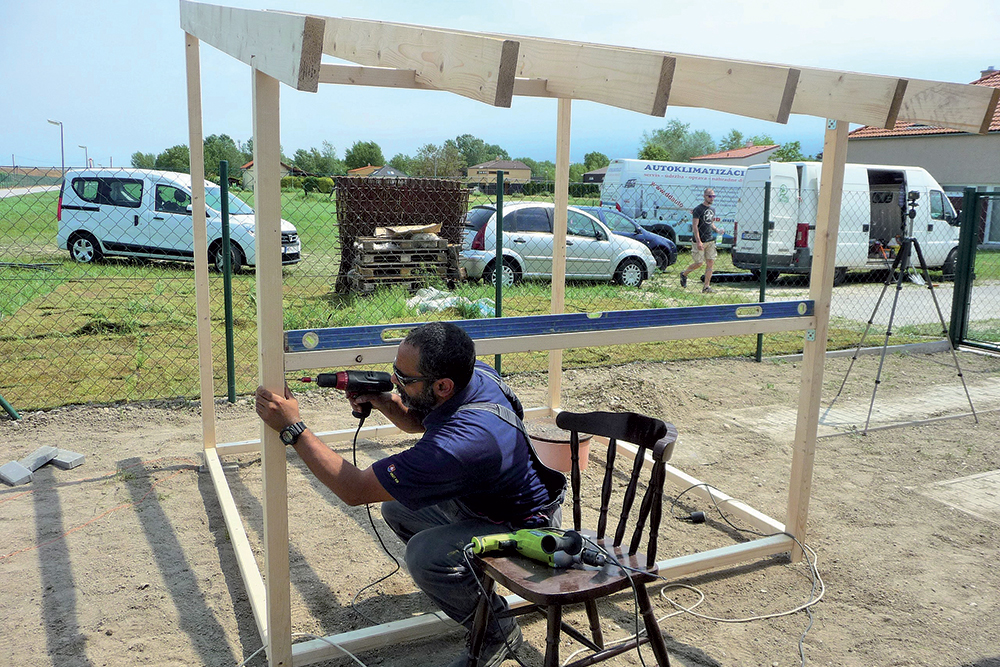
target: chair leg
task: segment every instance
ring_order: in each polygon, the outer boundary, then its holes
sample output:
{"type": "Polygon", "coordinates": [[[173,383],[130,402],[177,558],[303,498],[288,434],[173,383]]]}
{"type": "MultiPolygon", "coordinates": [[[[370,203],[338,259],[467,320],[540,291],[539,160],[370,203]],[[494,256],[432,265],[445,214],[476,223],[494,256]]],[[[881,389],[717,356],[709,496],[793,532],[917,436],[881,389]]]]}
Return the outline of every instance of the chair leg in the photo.
{"type": "Polygon", "coordinates": [[[597,604],[595,600],[586,600],[585,606],[590,626],[592,637],[595,644],[602,649],[604,648],[603,635],[600,624],[600,620],[597,608],[597,604]]]}
{"type": "Polygon", "coordinates": [[[481,595],[476,611],[472,628],[470,632],[470,638],[468,648],[468,667],[478,667],[479,657],[488,626],[488,622],[491,611],[489,607],[489,595],[495,589],[495,581],[487,575],[484,575],[484,588],[487,595],[481,595]]]}
{"type": "Polygon", "coordinates": [[[649,641],[658,664],[662,667],[669,667],[669,659],[665,643],[663,637],[656,620],[645,584],[639,584],[637,590],[640,610],[649,641]]]}
{"type": "Polygon", "coordinates": [[[558,605],[551,605],[546,608],[547,622],[546,650],[544,662],[544,667],[559,667],[559,649],[560,633],[562,617],[562,608],[558,605]]]}

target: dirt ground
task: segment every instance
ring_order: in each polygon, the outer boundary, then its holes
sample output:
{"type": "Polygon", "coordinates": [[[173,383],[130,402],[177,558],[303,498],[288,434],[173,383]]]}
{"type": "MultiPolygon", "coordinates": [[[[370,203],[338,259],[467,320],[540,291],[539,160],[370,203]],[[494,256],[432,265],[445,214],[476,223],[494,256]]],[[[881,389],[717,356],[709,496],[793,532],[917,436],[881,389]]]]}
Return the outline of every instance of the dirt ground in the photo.
{"type": "MultiPolygon", "coordinates": [[[[826,594],[810,612],[742,623],[721,623],[678,613],[661,621],[675,665],[799,665],[799,642],[808,665],[867,665],[1000,666],[1000,568],[1000,513],[997,482],[981,493],[979,509],[963,507],[988,472],[1000,469],[1000,360],[964,352],[959,357],[980,420],[974,423],[950,354],[886,356],[871,430],[823,408],[828,425],[817,445],[806,543],[815,551],[826,594]],[[971,477],[968,488],[939,484],[971,477]],[[881,428],[894,421],[921,421],[901,428],[881,428]],[[946,497],[943,491],[970,488],[946,497]]],[[[0,488],[0,665],[239,665],[262,645],[208,472],[200,472],[201,425],[198,405],[181,403],[72,407],[0,421],[0,463],[20,458],[47,444],[86,454],[86,464],[70,471],[44,466],[29,485],[0,488]]],[[[679,428],[674,466],[781,521],[785,518],[801,362],[711,360],[686,363],[654,363],[566,373],[562,397],[565,409],[629,409],[662,416],[679,428]]],[[[292,451],[288,459],[292,630],[326,636],[433,610],[403,570],[354,599],[362,588],[394,569],[372,530],[365,508],[347,508],[311,476],[292,451]]],[[[745,618],[795,609],[820,590],[805,565],[779,555],[682,580],[705,595],[695,612],[714,617],[745,618]]],[[[684,497],[674,512],[705,511],[710,520],[701,526],[667,519],[661,529],[660,558],[681,555],[747,539],[726,525],[711,505],[684,497]]],[[[259,562],[263,563],[260,457],[228,458],[227,475],[259,562]]],[[[362,664],[387,666],[446,665],[464,645],[458,631],[438,638],[360,653],[362,664]]],[[[317,432],[356,426],[342,395],[315,389],[301,396],[305,421],[317,432]]],[[[217,406],[219,443],[257,438],[258,424],[248,400],[217,406]]],[[[868,409],[877,372],[878,357],[861,357],[835,407],[868,409]]],[[[632,630],[632,598],[624,593],[606,606],[605,637],[623,637],[632,630]]],[[[545,621],[522,616],[526,644],[518,653],[525,665],[541,665],[545,621]]],[[[362,465],[410,443],[402,438],[359,442],[357,458],[362,465]]],[[[545,376],[519,376],[511,381],[528,406],[543,404],[545,376]]],[[[827,360],[823,392],[826,407],[844,379],[850,359],[827,360]]],[[[391,555],[401,560],[402,548],[373,507],[372,514],[391,555]]],[[[693,589],[665,586],[662,594],[690,607],[699,599],[693,589]]],[[[643,664],[634,651],[605,664],[643,664]]],[[[666,599],[656,597],[660,617],[675,611],[666,599]]],[[[591,472],[604,460],[594,449],[591,472]]],[[[358,664],[342,657],[326,665],[358,664]]],[[[261,653],[246,664],[267,664],[261,653]]],[[[349,442],[337,448],[350,458],[349,442]]]]}

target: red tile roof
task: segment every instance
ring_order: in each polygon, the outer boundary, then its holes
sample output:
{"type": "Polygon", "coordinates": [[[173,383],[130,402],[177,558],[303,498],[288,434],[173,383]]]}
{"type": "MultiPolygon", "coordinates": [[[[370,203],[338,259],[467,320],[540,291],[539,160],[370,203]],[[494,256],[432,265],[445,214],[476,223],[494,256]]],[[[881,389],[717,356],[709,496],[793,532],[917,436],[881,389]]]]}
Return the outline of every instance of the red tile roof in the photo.
{"type": "Polygon", "coordinates": [[[698,156],[690,158],[692,160],[729,159],[736,159],[749,157],[764,152],[778,148],[778,144],[745,147],[698,156]]]}
{"type": "MultiPolygon", "coordinates": [[[[957,130],[933,126],[923,125],[906,121],[897,121],[892,129],[887,129],[870,126],[865,126],[852,131],[848,135],[849,139],[860,138],[874,138],[965,133],[957,130]]],[[[971,84],[994,88],[1000,88],[1000,69],[988,73],[971,84]]],[[[1000,105],[995,111],[989,127],[989,132],[995,132],[1000,131],[1000,105]]]]}

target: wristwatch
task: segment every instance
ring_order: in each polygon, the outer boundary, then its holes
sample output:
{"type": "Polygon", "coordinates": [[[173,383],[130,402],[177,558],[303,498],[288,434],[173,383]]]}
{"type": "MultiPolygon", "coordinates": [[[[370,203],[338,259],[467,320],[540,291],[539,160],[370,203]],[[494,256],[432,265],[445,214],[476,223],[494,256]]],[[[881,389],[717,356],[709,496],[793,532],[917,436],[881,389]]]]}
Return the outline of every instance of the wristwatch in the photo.
{"type": "Polygon", "coordinates": [[[282,442],[287,445],[294,445],[297,441],[299,437],[306,429],[304,422],[299,421],[280,430],[279,435],[282,442]]]}

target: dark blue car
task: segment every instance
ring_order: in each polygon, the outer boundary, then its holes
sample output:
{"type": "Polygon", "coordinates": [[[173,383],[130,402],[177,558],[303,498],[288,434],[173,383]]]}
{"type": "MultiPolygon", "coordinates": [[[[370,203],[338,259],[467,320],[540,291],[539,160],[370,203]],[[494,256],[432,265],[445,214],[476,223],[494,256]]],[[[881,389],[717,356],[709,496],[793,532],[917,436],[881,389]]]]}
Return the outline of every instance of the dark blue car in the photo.
{"type": "Polygon", "coordinates": [[[609,227],[613,233],[634,239],[646,245],[652,253],[658,269],[662,271],[676,262],[677,250],[675,243],[668,239],[646,230],[631,218],[614,209],[596,206],[575,206],[579,209],[597,217],[609,227]]]}

